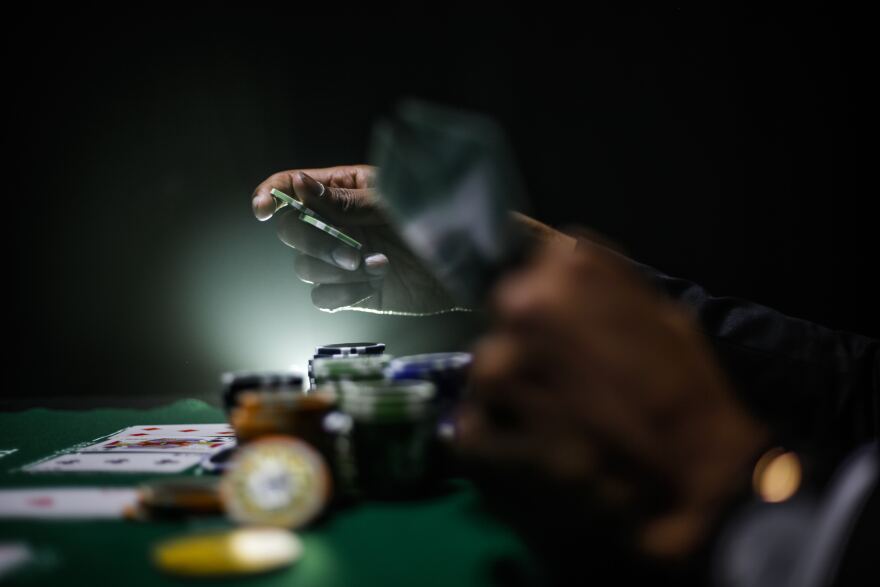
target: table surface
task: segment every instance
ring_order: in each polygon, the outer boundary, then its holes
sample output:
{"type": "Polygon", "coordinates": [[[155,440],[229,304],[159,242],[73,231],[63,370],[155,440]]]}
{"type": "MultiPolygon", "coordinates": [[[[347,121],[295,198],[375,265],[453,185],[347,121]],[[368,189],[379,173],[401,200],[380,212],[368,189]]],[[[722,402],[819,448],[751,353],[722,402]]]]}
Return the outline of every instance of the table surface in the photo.
{"type": "MultiPolygon", "coordinates": [[[[240,580],[223,580],[221,584],[330,586],[335,585],[409,585],[454,587],[492,584],[494,564],[523,558],[522,546],[509,531],[481,512],[475,493],[464,482],[442,496],[407,502],[367,502],[335,513],[315,527],[300,532],[305,547],[302,559],[290,569],[240,580]]],[[[84,585],[167,585],[209,583],[168,577],[152,566],[149,553],[153,544],[162,539],[204,530],[231,527],[221,516],[183,521],[139,522],[120,520],[94,521],[0,521],[0,543],[25,542],[36,551],[38,562],[14,578],[23,584],[84,585]]],[[[198,400],[184,400],[151,410],[105,409],[78,411],[35,409],[0,414],[0,449],[18,449],[0,460],[0,487],[89,486],[132,486],[145,480],[168,475],[65,473],[30,474],[17,470],[22,466],[66,448],[136,424],[207,423],[225,421],[222,411],[198,400]]]]}

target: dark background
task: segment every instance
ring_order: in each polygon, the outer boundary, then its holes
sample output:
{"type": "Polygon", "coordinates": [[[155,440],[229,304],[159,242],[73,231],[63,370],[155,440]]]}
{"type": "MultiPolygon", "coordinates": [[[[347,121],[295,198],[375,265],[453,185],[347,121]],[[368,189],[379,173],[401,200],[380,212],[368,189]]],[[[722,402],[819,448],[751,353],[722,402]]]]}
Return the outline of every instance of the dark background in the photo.
{"type": "Polygon", "coordinates": [[[125,398],[155,403],[180,396],[213,397],[217,374],[224,369],[282,367],[288,342],[298,361],[314,344],[351,337],[384,338],[396,353],[464,347],[479,327],[472,315],[422,319],[320,313],[308,306],[308,290],[290,275],[289,252],[249,212],[250,191],[275,170],[364,161],[372,123],[404,96],[416,96],[490,113],[507,127],[533,199],[533,215],[553,225],[584,224],[617,242],[636,258],[672,274],[697,280],[716,294],[743,296],[836,328],[879,336],[876,216],[869,211],[870,186],[857,159],[868,119],[862,79],[876,70],[859,25],[867,16],[830,14],[821,7],[776,14],[756,10],[700,11],[671,6],[648,13],[506,18],[484,22],[401,13],[379,20],[344,14],[321,18],[278,14],[233,18],[200,17],[153,19],[135,15],[107,25],[55,14],[31,14],[6,24],[7,160],[18,180],[6,195],[9,374],[4,405],[113,403],[125,398]]]}

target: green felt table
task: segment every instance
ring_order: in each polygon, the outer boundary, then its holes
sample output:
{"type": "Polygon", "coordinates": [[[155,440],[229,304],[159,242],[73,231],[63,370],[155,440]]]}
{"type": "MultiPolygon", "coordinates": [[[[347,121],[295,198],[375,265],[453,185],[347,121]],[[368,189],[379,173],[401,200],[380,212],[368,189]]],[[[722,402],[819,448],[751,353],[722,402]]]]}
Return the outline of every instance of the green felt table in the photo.
{"type": "MultiPolygon", "coordinates": [[[[524,557],[522,547],[509,531],[481,512],[476,495],[464,482],[442,496],[407,502],[367,502],[336,512],[318,525],[300,533],[304,546],[304,557],[290,569],[244,579],[223,579],[221,584],[330,586],[335,585],[441,585],[445,587],[491,584],[493,566],[500,561],[524,557]]],[[[37,562],[12,578],[18,583],[38,585],[140,585],[213,584],[217,582],[168,577],[150,563],[151,546],[160,540],[188,533],[231,526],[224,518],[220,517],[182,521],[140,522],[121,520],[95,521],[0,521],[0,543],[25,542],[37,553],[37,562]]],[[[137,424],[207,423],[224,421],[222,411],[198,400],[182,400],[166,406],[149,410],[101,409],[78,411],[35,409],[0,414],[0,449],[18,449],[0,460],[0,487],[77,486],[131,486],[156,476],[133,474],[24,473],[18,468],[65,448],[137,424]]]]}

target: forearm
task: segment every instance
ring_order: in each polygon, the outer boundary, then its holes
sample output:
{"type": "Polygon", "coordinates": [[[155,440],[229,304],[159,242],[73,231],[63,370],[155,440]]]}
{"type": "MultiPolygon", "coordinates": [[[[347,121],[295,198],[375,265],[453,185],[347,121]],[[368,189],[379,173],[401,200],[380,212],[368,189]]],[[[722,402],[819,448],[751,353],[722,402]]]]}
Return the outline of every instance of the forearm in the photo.
{"type": "Polygon", "coordinates": [[[831,452],[836,457],[867,441],[877,438],[880,431],[880,342],[859,335],[834,331],[810,322],[790,317],[764,306],[736,298],[713,297],[699,285],[665,275],[649,267],[637,264],[654,285],[671,297],[691,308],[745,401],[760,416],[769,421],[780,436],[831,452]]]}

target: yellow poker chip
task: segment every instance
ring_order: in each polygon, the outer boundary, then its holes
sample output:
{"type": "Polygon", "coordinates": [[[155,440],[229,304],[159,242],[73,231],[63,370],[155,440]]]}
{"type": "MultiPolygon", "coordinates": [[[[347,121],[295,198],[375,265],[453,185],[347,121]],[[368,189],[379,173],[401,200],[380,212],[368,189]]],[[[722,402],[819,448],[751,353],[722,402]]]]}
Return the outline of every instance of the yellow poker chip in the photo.
{"type": "Polygon", "coordinates": [[[329,499],[331,484],[329,471],[321,455],[304,442],[287,436],[273,436],[260,439],[239,448],[221,482],[221,496],[227,515],[234,521],[244,524],[277,526],[287,528],[301,527],[311,521],[323,510],[329,499]]]}
{"type": "Polygon", "coordinates": [[[176,538],[159,543],[153,550],[153,560],[155,565],[165,572],[174,575],[196,577],[223,577],[264,573],[291,565],[301,557],[303,548],[300,540],[291,532],[278,528],[246,528],[235,530],[193,535],[176,538]]]}

